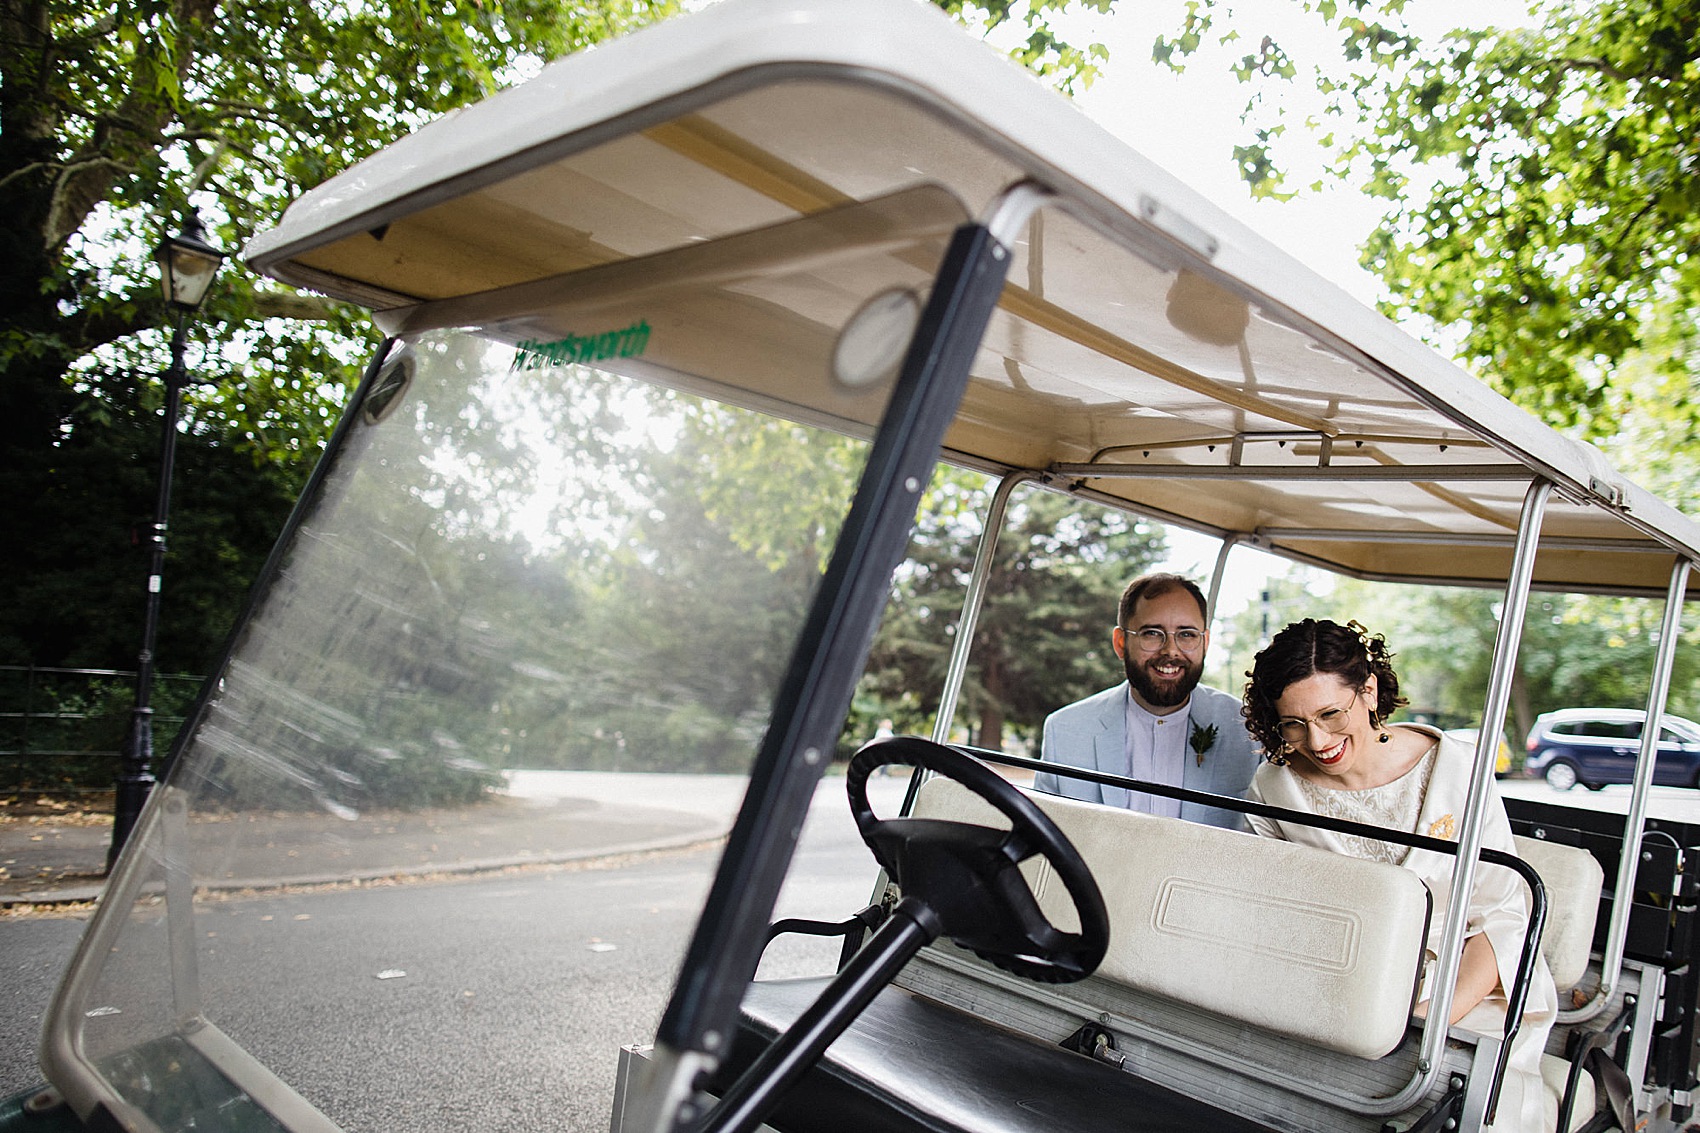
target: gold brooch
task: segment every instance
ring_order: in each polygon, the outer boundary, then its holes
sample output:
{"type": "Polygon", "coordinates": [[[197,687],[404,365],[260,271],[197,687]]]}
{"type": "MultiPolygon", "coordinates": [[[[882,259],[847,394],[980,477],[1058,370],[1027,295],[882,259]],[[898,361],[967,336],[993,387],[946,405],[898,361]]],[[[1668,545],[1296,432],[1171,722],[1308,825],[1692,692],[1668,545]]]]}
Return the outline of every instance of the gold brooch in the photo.
{"type": "Polygon", "coordinates": [[[1448,813],[1435,820],[1428,829],[1428,836],[1448,840],[1453,839],[1456,834],[1456,822],[1454,816],[1448,813]]]}

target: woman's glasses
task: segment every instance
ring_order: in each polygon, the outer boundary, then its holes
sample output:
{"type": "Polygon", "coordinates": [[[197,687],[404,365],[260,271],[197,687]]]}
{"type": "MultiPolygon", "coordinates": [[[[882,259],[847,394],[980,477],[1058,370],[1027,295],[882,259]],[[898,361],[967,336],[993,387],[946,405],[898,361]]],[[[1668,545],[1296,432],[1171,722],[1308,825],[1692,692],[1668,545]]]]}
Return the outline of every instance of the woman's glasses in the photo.
{"type": "Polygon", "coordinates": [[[1311,717],[1299,719],[1289,718],[1278,721],[1276,731],[1284,741],[1290,744],[1300,743],[1307,737],[1311,723],[1332,734],[1343,734],[1349,727],[1351,707],[1356,704],[1357,694],[1354,694],[1353,700],[1343,707],[1330,708],[1311,717]]]}

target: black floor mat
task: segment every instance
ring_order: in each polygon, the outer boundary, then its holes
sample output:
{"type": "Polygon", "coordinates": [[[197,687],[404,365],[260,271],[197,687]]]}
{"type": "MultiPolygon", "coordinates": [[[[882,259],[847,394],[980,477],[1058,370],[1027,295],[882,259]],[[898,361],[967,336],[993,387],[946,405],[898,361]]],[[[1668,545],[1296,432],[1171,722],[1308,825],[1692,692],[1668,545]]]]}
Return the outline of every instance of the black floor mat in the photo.
{"type": "MultiPolygon", "coordinates": [[[[1195,1101],[1117,1069],[896,988],[886,988],[788,1096],[768,1123],[785,1133],[862,1133],[913,1130],[935,1133],[1047,1133],[1112,1129],[1129,1133],[1271,1133],[1268,1127],[1195,1101]]],[[[818,995],[826,980],[757,982],[746,998],[738,1041],[715,1086],[723,1089],[818,995]]]]}

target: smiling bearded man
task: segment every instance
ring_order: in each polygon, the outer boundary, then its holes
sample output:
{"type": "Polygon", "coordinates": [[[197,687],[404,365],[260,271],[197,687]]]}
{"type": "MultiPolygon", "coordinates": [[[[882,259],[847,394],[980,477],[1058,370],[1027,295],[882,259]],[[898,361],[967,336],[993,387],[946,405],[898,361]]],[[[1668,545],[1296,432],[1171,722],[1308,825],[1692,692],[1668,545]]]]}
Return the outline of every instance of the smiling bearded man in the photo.
{"type": "MultiPolygon", "coordinates": [[[[1238,698],[1200,684],[1209,637],[1205,597],[1191,579],[1161,572],[1136,579],[1124,590],[1110,641],[1126,672],[1126,682],[1053,712],[1044,723],[1041,758],[1050,762],[1119,775],[1146,782],[1238,797],[1244,794],[1259,760],[1259,750],[1244,725],[1238,698]]],[[[1035,777],[1036,790],[1236,829],[1245,825],[1237,812],[1070,777],[1064,772],[1042,772],[1035,777]]]]}

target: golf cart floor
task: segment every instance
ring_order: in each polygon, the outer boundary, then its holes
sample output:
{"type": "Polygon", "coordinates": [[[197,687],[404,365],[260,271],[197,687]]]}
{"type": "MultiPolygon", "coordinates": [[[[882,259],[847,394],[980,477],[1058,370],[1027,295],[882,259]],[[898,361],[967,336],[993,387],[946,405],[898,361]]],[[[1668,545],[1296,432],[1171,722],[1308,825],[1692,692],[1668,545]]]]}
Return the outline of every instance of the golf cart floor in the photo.
{"type": "MultiPolygon", "coordinates": [[[[1060,1129],[1112,1128],[1140,1133],[1272,1133],[1269,1127],[1211,1107],[1081,1054],[1054,1046],[896,987],[887,987],[786,1097],[766,1123],[783,1133],[864,1133],[868,1130],[924,1130],[935,1133],[1050,1133],[1060,1129]]],[[[822,978],[754,983],[744,1001],[738,1040],[715,1089],[724,1088],[815,1000],[828,981],[822,978]]]]}

